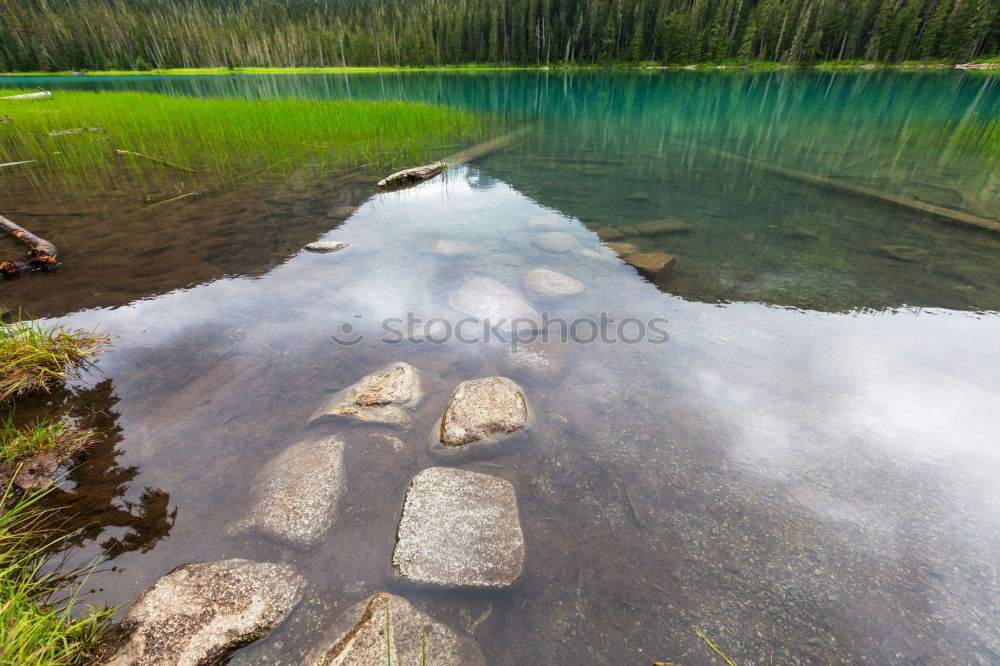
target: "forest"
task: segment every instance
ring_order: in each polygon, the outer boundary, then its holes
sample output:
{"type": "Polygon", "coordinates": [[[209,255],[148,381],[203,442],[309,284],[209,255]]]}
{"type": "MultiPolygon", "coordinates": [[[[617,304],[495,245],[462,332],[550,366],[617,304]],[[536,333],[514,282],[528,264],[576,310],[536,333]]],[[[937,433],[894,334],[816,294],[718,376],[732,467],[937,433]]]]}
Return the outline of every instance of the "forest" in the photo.
{"type": "Polygon", "coordinates": [[[528,66],[769,62],[796,63],[861,60],[877,62],[924,61],[963,62],[978,58],[996,58],[1000,49],[1000,4],[994,0],[0,0],[0,71],[141,70],[160,68],[242,67],[421,66],[476,64],[528,66]]]}

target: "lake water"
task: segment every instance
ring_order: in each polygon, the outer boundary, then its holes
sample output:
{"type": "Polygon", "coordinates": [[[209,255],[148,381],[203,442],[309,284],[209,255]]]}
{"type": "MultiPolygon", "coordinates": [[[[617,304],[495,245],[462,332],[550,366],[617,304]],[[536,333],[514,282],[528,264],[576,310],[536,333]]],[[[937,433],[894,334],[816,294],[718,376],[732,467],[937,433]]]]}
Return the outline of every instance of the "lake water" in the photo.
{"type": "Polygon", "coordinates": [[[235,655],[233,663],[297,663],[340,612],[380,589],[400,593],[441,620],[473,635],[492,664],[718,662],[697,629],[737,663],[999,663],[1000,655],[1000,234],[779,174],[775,166],[995,220],[1000,219],[1000,172],[995,155],[939,139],[955,123],[1000,117],[1000,77],[958,72],[772,73],[658,72],[526,73],[7,80],[6,85],[218,95],[421,100],[495,113],[524,128],[520,141],[408,191],[375,195],[372,172],[332,183],[305,175],[216,191],[139,214],[122,193],[39,193],[5,173],[7,198],[1,210],[62,248],[62,270],[0,283],[3,305],[117,336],[96,373],[35,409],[67,410],[107,433],[71,474],[57,501],[77,509],[76,560],[109,550],[111,562],[88,582],[91,602],[125,603],[178,564],[234,557],[293,563],[310,583],[304,600],[283,627],[235,655]],[[526,572],[514,587],[500,592],[441,591],[398,584],[389,565],[403,495],[413,474],[437,463],[426,442],[454,387],[464,380],[506,373],[523,385],[538,424],[528,445],[456,466],[503,477],[515,485],[527,547],[526,572]],[[243,517],[250,482],[266,461],[317,429],[341,435],[347,446],[347,491],[338,520],[318,547],[301,552],[227,529],[243,517]],[[567,368],[555,378],[509,373],[502,341],[387,344],[386,319],[461,316],[448,308],[448,295],[473,277],[490,277],[521,293],[539,311],[579,324],[576,339],[556,348],[567,368]],[[428,394],[407,432],[341,423],[310,427],[305,421],[330,393],[397,359],[419,368],[428,394]],[[636,250],[676,255],[675,269],[651,283],[615,256],[594,233],[605,226],[621,231],[636,250]],[[581,279],[586,292],[570,299],[539,302],[520,292],[523,273],[541,266],[581,279]],[[689,223],[686,234],[634,235],[631,226],[669,217],[689,223]],[[565,254],[540,249],[534,238],[555,229],[577,241],[565,254]],[[350,241],[350,248],[327,256],[301,252],[302,244],[320,239],[350,241]],[[435,253],[439,239],[463,240],[477,249],[471,257],[435,253]],[[670,339],[638,336],[639,323],[660,322],[670,339]],[[611,339],[588,341],[602,316],[611,339]],[[334,343],[346,331],[361,341],[349,347],[334,343]],[[895,258],[884,248],[904,248],[914,262],[895,258]],[[386,431],[403,438],[402,449],[382,437],[386,431]]]}

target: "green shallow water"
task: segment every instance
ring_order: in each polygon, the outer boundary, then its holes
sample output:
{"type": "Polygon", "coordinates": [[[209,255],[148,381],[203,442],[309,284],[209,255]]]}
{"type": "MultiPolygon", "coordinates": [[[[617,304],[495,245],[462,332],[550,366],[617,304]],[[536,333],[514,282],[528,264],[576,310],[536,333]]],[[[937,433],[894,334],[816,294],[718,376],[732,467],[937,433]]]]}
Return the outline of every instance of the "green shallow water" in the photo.
{"type": "MultiPolygon", "coordinates": [[[[93,576],[93,600],[122,604],[180,563],[234,556],[293,563],[309,581],[306,599],[273,635],[237,653],[233,663],[296,663],[339,612],[375,591],[388,588],[476,638],[491,663],[716,663],[695,627],[738,663],[994,663],[999,660],[1000,452],[996,443],[1000,402],[1000,234],[779,175],[742,157],[996,220],[1000,216],[997,153],[954,136],[955,123],[996,120],[1000,107],[998,78],[960,73],[533,73],[93,79],[45,79],[46,87],[147,90],[179,94],[423,100],[502,114],[527,127],[523,141],[406,192],[374,195],[371,174],[332,184],[307,176],[219,192],[122,223],[107,222],[124,202],[90,196],[82,218],[34,217],[66,252],[62,271],[0,284],[2,303],[118,336],[96,375],[50,402],[97,420],[110,435],[73,471],[60,499],[79,509],[81,558],[111,548],[113,568],[93,576]],[[564,272],[587,285],[577,298],[531,304],[566,321],[635,320],[666,320],[667,343],[575,340],[561,347],[567,370],[553,381],[518,375],[539,424],[530,442],[501,455],[456,464],[509,479],[517,491],[528,552],[524,577],[499,594],[433,590],[400,585],[388,565],[402,498],[411,476],[435,463],[426,440],[458,382],[504,372],[502,342],[386,344],[383,321],[408,315],[453,318],[447,296],[471,277],[491,277],[523,295],[521,275],[535,266],[564,272]],[[336,525],[312,551],[295,551],[226,529],[242,517],[249,482],[267,460],[312,431],[304,422],[329,393],[392,360],[407,360],[423,373],[428,394],[398,450],[379,438],[381,430],[344,423],[326,426],[347,440],[347,493],[336,525]],[[594,233],[670,217],[691,225],[687,233],[625,237],[640,250],[673,253],[676,268],[652,284],[613,256],[594,233]],[[539,249],[534,238],[553,229],[570,235],[576,246],[563,254],[539,249]],[[438,239],[462,240],[476,247],[476,256],[445,257],[432,251],[438,239]],[[351,248],[330,256],[297,250],[317,238],[351,241],[351,248]],[[362,340],[349,348],[331,341],[347,327],[362,340]],[[890,257],[884,247],[908,247],[916,262],[890,257]]],[[[72,205],[78,195],[52,192],[48,199],[18,201],[19,210],[72,205]]]]}

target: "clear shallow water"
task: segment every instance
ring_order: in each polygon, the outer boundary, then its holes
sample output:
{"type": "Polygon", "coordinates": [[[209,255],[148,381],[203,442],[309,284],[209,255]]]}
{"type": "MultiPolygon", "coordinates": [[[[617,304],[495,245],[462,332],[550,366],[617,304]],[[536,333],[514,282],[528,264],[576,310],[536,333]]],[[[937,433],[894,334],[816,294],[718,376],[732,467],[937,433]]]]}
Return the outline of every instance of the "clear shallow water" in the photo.
{"type": "MultiPolygon", "coordinates": [[[[55,396],[112,432],[75,473],[64,497],[94,524],[78,538],[82,558],[112,547],[114,568],[92,577],[96,602],[124,603],[179,563],[238,556],[295,563],[311,583],[306,599],[284,627],[235,656],[235,663],[295,662],[340,611],[379,588],[399,591],[436,616],[473,633],[492,663],[714,663],[696,627],[739,663],[991,663],[1000,659],[1000,498],[998,292],[999,236],[746,169],[710,151],[736,151],[830,176],[851,150],[872,177],[903,192],[918,171],[962,195],[949,203],[988,217],[997,185],[996,164],[907,148],[899,139],[900,127],[997,111],[995,79],[954,74],[770,75],[541,75],[531,74],[324,78],[67,80],[66,85],[115,85],[204,92],[345,95],[423,99],[529,116],[535,123],[524,143],[410,191],[369,197],[365,184],[278,183],[207,197],[121,227],[109,224],[93,247],[78,230],[60,272],[0,284],[4,302],[118,335],[84,397],[55,396]],[[577,277],[588,286],[579,299],[535,306],[559,317],[667,318],[667,344],[574,344],[566,347],[567,372],[554,383],[518,376],[539,418],[539,431],[526,449],[460,466],[508,478],[517,489],[528,552],[525,577],[502,593],[438,592],[398,585],[388,567],[398,514],[409,478],[434,463],[425,443],[455,384],[502,371],[503,345],[378,343],[384,317],[447,315],[447,295],[470,277],[489,276],[517,290],[524,270],[544,266],[577,277]],[[429,395],[398,452],[371,427],[336,426],[349,445],[347,493],[340,518],[322,544],[308,552],[291,551],[257,538],[228,536],[225,528],[243,516],[248,482],[269,459],[310,431],[304,422],[326,395],[391,360],[407,360],[422,371],[429,395]],[[684,219],[694,227],[688,234],[638,238],[641,248],[677,254],[675,272],[651,285],[613,257],[546,253],[530,241],[551,224],[601,254],[596,227],[619,227],[667,216],[684,219]],[[447,258],[430,251],[439,237],[470,242],[480,251],[474,258],[447,258]],[[878,255],[884,244],[927,248],[926,261],[905,263],[878,255]],[[350,249],[328,256],[295,251],[317,237],[351,241],[350,249]],[[367,337],[353,348],[338,347],[329,337],[347,322],[367,337]],[[191,246],[185,229],[204,229],[214,252],[191,246]],[[140,262],[119,262],[137,242],[152,246],[140,262]],[[174,230],[156,243],[141,236],[166,227],[174,230]],[[184,256],[201,257],[192,270],[176,267],[184,256]],[[880,155],[895,155],[896,167],[886,170],[880,155]],[[340,224],[345,205],[361,206],[340,224]]],[[[41,218],[54,240],[96,220],[41,218]]]]}

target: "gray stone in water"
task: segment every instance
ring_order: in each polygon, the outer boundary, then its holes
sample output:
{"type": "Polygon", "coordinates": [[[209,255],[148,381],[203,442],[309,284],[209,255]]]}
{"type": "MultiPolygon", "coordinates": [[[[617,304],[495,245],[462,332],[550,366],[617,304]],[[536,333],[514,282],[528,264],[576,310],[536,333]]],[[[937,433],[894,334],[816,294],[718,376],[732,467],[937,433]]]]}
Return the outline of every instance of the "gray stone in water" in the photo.
{"type": "Polygon", "coordinates": [[[887,245],[878,247],[878,251],[882,256],[908,262],[917,262],[925,260],[930,254],[928,250],[911,246],[887,245]]]}
{"type": "Polygon", "coordinates": [[[165,664],[180,666],[197,666],[219,663],[233,651],[266,636],[277,625],[284,620],[301,598],[306,582],[290,565],[258,563],[242,559],[184,565],[168,573],[137,599],[121,623],[121,628],[130,635],[126,643],[106,662],[108,666],[159,666],[165,664]]]}
{"type": "Polygon", "coordinates": [[[410,411],[417,406],[423,397],[418,372],[414,367],[404,362],[398,362],[389,365],[365,377],[357,383],[334,394],[325,406],[316,411],[309,420],[312,421],[329,416],[345,416],[368,422],[375,422],[396,425],[404,425],[409,421],[410,411]]]}
{"type": "Polygon", "coordinates": [[[380,191],[387,191],[405,188],[419,183],[429,179],[441,173],[444,168],[444,163],[436,162],[430,164],[406,169],[393,173],[377,183],[377,189],[380,191]]]}
{"type": "Polygon", "coordinates": [[[344,493],[344,443],[333,437],[322,439],[305,441],[290,447],[267,463],[256,477],[248,517],[235,526],[234,530],[255,530],[292,547],[306,548],[321,538],[335,521],[339,503],[344,493]]]}
{"type": "Polygon", "coordinates": [[[402,578],[421,583],[448,586],[477,587],[505,587],[513,583],[523,572],[525,549],[514,488],[508,481],[488,475],[450,468],[435,467],[424,470],[412,480],[407,493],[397,533],[397,542],[392,558],[393,570],[402,578]]]}
{"type": "Polygon", "coordinates": [[[614,241],[624,239],[627,235],[620,230],[607,226],[603,226],[595,230],[595,232],[602,241],[614,241]]]}
{"type": "Polygon", "coordinates": [[[317,241],[306,245],[304,249],[311,252],[322,253],[328,253],[337,251],[345,248],[349,246],[349,243],[337,241],[317,241]]]}
{"type": "Polygon", "coordinates": [[[392,663],[404,666],[416,666],[425,662],[439,666],[485,666],[485,659],[474,640],[439,622],[429,615],[415,608],[404,598],[386,593],[378,593],[369,599],[353,606],[335,621],[327,635],[327,639],[310,652],[303,663],[312,666],[369,666],[392,663]]]}
{"type": "Polygon", "coordinates": [[[522,278],[522,283],[527,293],[540,298],[552,298],[579,294],[585,290],[585,284],[574,278],[550,269],[539,268],[527,271],[522,278]]]}
{"type": "Polygon", "coordinates": [[[519,344],[509,350],[503,358],[502,363],[505,371],[516,376],[526,376],[533,379],[550,380],[560,377],[567,364],[567,345],[551,341],[535,340],[527,343],[519,344]]]}
{"type": "Polygon", "coordinates": [[[472,256],[478,254],[478,249],[473,245],[463,241],[448,239],[441,239],[436,242],[434,252],[440,254],[447,256],[472,256]]]}
{"type": "Polygon", "coordinates": [[[565,232],[557,231],[552,231],[536,235],[532,238],[532,242],[539,248],[552,253],[566,253],[579,247],[579,242],[575,237],[565,232]]]}
{"type": "Polygon", "coordinates": [[[472,278],[449,296],[449,303],[452,308],[475,318],[487,321],[505,331],[535,330],[540,324],[541,316],[517,294],[499,282],[490,278],[472,278]]]}
{"type": "Polygon", "coordinates": [[[642,235],[658,235],[685,232],[692,230],[691,225],[686,222],[672,218],[666,218],[666,219],[642,223],[635,225],[635,229],[642,235]]]}
{"type": "Polygon", "coordinates": [[[449,447],[458,447],[489,438],[501,437],[519,431],[529,424],[529,413],[526,399],[522,390],[514,381],[504,377],[487,377],[461,383],[455,390],[441,420],[439,439],[442,444],[449,447]]]}

